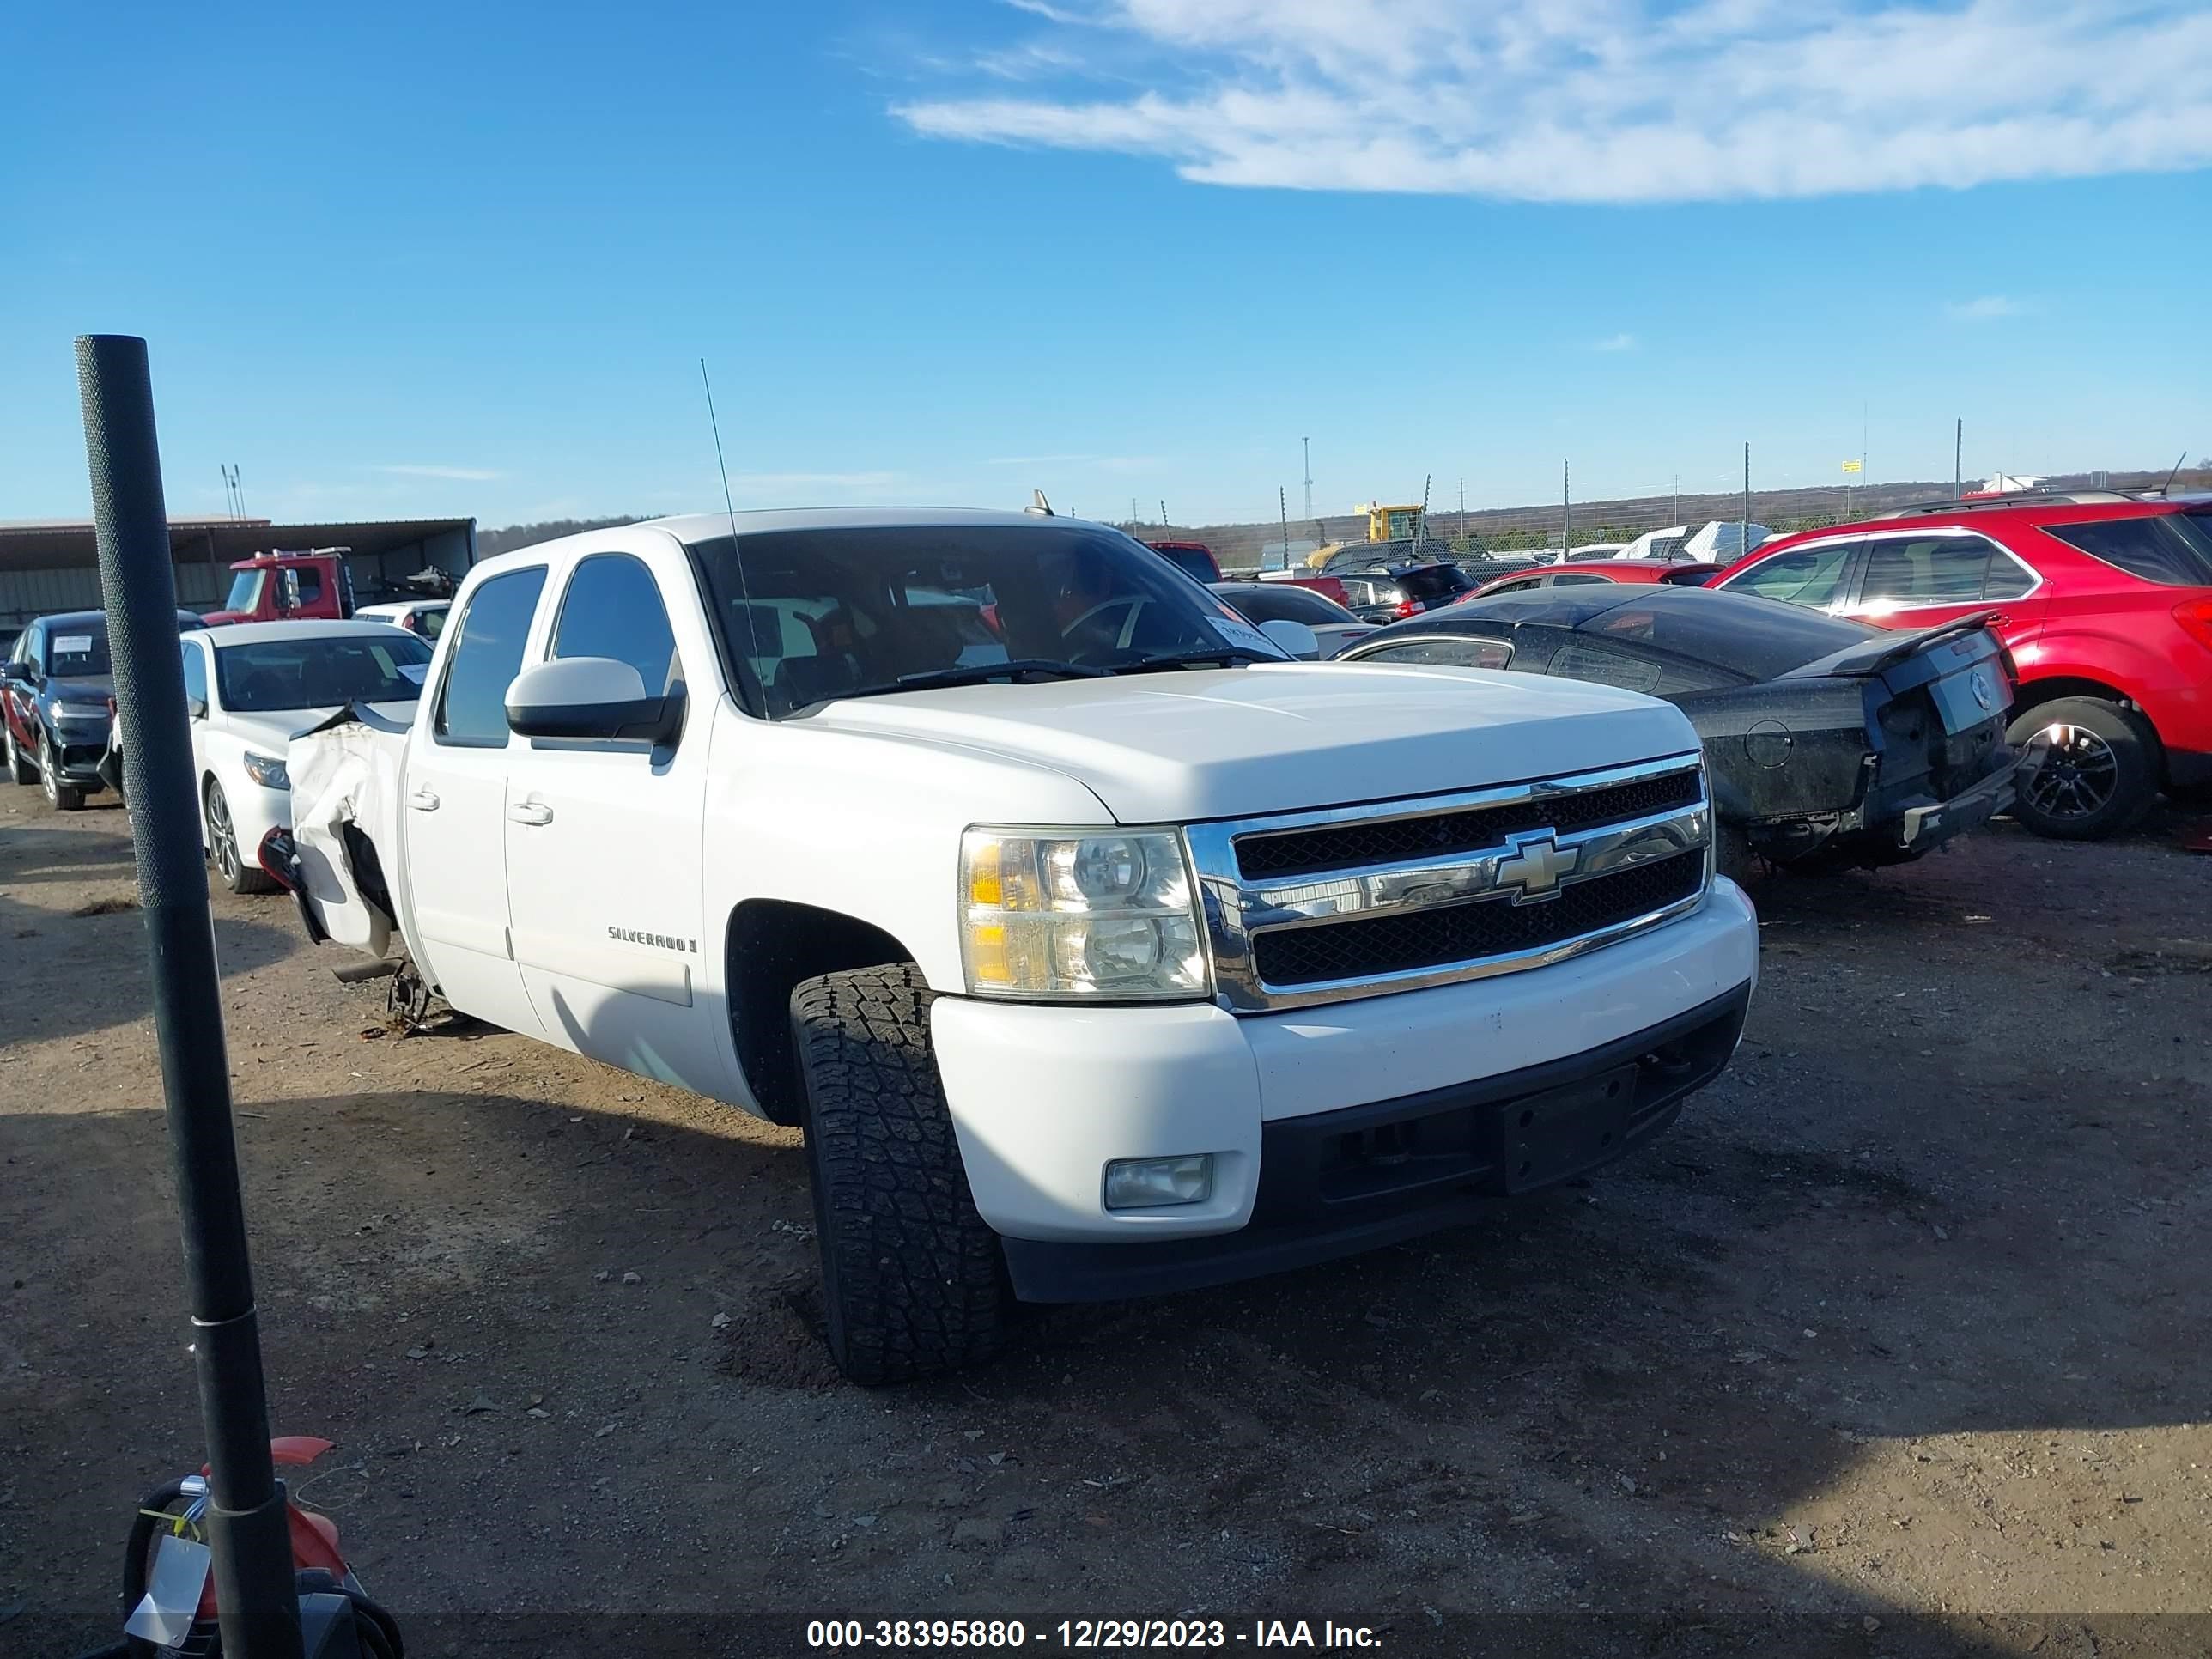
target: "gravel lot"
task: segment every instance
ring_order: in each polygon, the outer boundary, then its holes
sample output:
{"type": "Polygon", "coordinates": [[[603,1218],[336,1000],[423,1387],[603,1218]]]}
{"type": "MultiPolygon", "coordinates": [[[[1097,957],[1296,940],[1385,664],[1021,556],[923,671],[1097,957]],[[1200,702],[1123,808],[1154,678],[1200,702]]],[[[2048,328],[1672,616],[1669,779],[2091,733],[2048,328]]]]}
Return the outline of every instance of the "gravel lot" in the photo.
{"type": "MultiPolygon", "coordinates": [[[[814,1335],[810,1203],[794,1134],[500,1033],[386,1034],[380,988],[337,985],[277,898],[215,903],[276,1427],[337,1440],[302,1496],[337,1519],[357,1568],[426,1652],[801,1651],[809,1616],[1173,1616],[1263,1617],[1370,1624],[1393,1651],[2196,1652],[2212,1648],[2212,1623],[2153,1617],[2212,1609],[2212,1373],[2202,1354],[2212,1307],[2212,860],[2179,853],[2170,819],[2118,846],[2069,848],[2000,828],[1917,868],[1761,888],[1765,976],[1736,1063],[1656,1149],[1595,1181],[1499,1210],[1489,1224],[1316,1272],[1152,1304],[1053,1312],[1007,1364],[959,1382],[872,1395],[838,1384],[814,1335]]],[[[65,1655],[107,1635],[121,1542],[137,1493],[201,1455],[125,817],[112,805],[56,817],[27,789],[0,798],[0,1653],[65,1655]]]]}

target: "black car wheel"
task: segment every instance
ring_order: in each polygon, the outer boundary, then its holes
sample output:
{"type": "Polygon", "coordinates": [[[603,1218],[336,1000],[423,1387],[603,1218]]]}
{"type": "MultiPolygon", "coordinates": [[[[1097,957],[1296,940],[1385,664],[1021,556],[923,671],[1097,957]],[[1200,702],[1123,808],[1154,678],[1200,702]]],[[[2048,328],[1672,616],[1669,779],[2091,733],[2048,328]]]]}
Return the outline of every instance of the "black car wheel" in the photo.
{"type": "Polygon", "coordinates": [[[2017,820],[2039,835],[2061,839],[2098,840],[2119,832],[2142,817],[2157,793],[2156,737],[2142,717],[2116,704],[2092,698],[2066,698],[2033,708],[2014,720],[2007,735],[2015,747],[2041,738],[2049,746],[2039,769],[2021,788],[2013,811],[2017,820]]]}
{"type": "Polygon", "coordinates": [[[992,1358],[1005,1343],[1011,1297],[999,1237],[977,1213],[939,1078],[929,1036],[929,994],[917,969],[904,964],[830,974],[800,984],[791,999],[791,1018],[805,1097],[805,1148],[815,1206],[829,1346],[838,1367],[851,1381],[872,1387],[948,1373],[992,1358]]]}
{"type": "Polygon", "coordinates": [[[57,811],[73,811],[81,809],[86,794],[82,787],[67,783],[62,777],[60,760],[50,736],[42,740],[40,755],[39,770],[45,796],[50,805],[57,811]]]}
{"type": "Polygon", "coordinates": [[[205,810],[210,850],[217,872],[231,892],[244,895],[273,890],[275,884],[256,864],[248,863],[242,856],[226,797],[219,782],[210,781],[207,787],[205,810]]]}
{"type": "Polygon", "coordinates": [[[40,781],[40,769],[33,758],[24,754],[16,742],[12,728],[5,731],[5,754],[7,768],[13,782],[21,786],[34,785],[40,781]]]}

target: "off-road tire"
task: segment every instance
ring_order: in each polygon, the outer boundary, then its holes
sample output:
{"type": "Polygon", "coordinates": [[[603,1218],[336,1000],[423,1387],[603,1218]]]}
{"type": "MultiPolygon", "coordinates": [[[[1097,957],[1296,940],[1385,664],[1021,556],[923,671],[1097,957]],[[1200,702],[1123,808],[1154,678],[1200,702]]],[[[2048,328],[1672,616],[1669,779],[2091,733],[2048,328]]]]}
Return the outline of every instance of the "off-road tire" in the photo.
{"type": "Polygon", "coordinates": [[[896,964],[828,975],[803,982],[791,996],[791,1018],[804,1090],[805,1147],[815,1210],[829,1346],[840,1370],[853,1382],[872,1387],[945,1374],[988,1360],[1003,1346],[1012,1298],[999,1238],[975,1211],[929,1042],[929,993],[917,968],[896,964]]]}
{"type": "Polygon", "coordinates": [[[2015,746],[2024,745],[2038,733],[2055,724],[2081,726],[2100,739],[2117,765],[2117,781],[2110,796],[2096,811],[2075,816],[2054,816],[2031,799],[2033,784],[2021,789],[2011,811],[2015,820],[2033,832],[2051,838],[2081,841],[2102,840],[2126,830],[2142,818],[2156,799],[2161,768],[2157,735],[2146,719],[2117,703],[2095,698],[2062,698],[2036,706],[2020,714],[2008,726],[2008,739],[2015,746]]]}
{"type": "Polygon", "coordinates": [[[51,807],[58,812],[72,812],[82,808],[85,799],[84,788],[64,781],[60,775],[60,761],[50,737],[42,741],[40,756],[39,774],[44,793],[51,807]]]}
{"type": "Polygon", "coordinates": [[[40,769],[35,759],[24,754],[16,743],[12,731],[6,731],[4,738],[5,754],[8,770],[12,781],[18,786],[34,786],[40,782],[40,769]]]}

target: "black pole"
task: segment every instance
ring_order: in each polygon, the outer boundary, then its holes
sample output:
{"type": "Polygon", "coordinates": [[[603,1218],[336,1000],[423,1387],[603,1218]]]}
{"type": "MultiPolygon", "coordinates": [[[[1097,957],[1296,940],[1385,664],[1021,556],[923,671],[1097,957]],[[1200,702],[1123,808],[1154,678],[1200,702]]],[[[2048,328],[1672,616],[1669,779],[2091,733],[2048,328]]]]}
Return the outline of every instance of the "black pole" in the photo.
{"type": "Polygon", "coordinates": [[[125,746],[124,761],[181,1222],[210,1483],[207,1519],[224,1653],[232,1659],[300,1659],[302,1643],[283,1492],[274,1477],[246,1224],[232,1122],[227,1054],[178,636],[174,583],[145,341],[133,337],[82,336],[76,345],[101,581],[125,746]]]}

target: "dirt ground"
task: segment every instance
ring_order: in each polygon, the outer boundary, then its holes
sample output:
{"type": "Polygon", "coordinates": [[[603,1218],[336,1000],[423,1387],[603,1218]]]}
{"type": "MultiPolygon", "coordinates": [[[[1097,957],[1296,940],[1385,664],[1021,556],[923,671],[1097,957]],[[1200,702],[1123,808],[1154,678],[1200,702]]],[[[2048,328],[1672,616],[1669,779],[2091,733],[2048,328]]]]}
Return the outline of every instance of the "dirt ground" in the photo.
{"type": "MultiPolygon", "coordinates": [[[[1498,1209],[1491,1223],[1319,1271],[1143,1304],[1053,1311],[1006,1364],[958,1382],[873,1394],[841,1385],[815,1338],[810,1205],[794,1134],[504,1034],[385,1035],[382,988],[338,985],[278,897],[215,903],[276,1426],[339,1442],[299,1494],[337,1520],[356,1568],[427,1652],[803,1651],[808,1618],[1020,1617],[1037,1640],[1063,1618],[1220,1617],[1235,1648],[1261,1618],[1364,1624],[1393,1651],[2165,1652],[2210,1651],[2212,1569],[2212,860],[2179,853],[2172,818],[2115,846],[2058,846],[2002,826],[1919,866],[1871,877],[1761,884],[1765,975],[1737,1061],[1656,1148],[1592,1182],[1498,1209]]],[[[121,1542],[138,1492],[201,1458],[163,1126],[125,816],[111,805],[57,817],[28,790],[5,792],[0,822],[0,1654],[59,1655],[109,1638],[121,1542]]]]}

